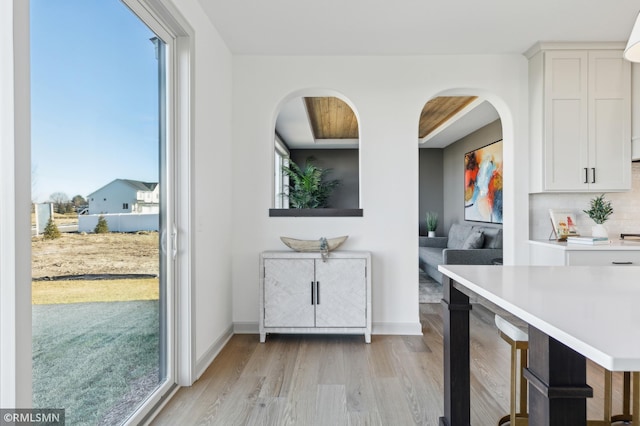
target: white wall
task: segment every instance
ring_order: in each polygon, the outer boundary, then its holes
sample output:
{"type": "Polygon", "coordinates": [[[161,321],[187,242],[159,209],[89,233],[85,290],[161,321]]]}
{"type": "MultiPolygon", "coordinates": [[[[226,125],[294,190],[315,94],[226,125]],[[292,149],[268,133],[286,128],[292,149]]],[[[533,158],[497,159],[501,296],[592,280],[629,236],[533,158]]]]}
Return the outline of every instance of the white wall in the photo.
{"type": "Polygon", "coordinates": [[[193,82],[192,93],[192,135],[194,142],[192,149],[193,165],[192,169],[193,207],[191,228],[193,232],[192,254],[194,261],[193,275],[195,310],[194,322],[195,346],[198,373],[210,362],[221,342],[228,337],[232,326],[231,258],[230,250],[231,244],[231,155],[232,58],[228,49],[196,0],[174,0],[174,4],[195,31],[193,82]]]}
{"type": "MultiPolygon", "coordinates": [[[[418,119],[423,106],[429,99],[450,89],[463,88],[460,93],[486,95],[502,117],[505,146],[505,221],[512,224],[516,215],[528,224],[528,173],[519,165],[518,174],[514,172],[514,159],[527,157],[527,62],[522,55],[494,56],[450,56],[407,57],[285,57],[235,56],[233,87],[233,210],[234,214],[233,249],[233,316],[236,329],[258,327],[258,254],[263,250],[284,249],[279,236],[316,239],[322,236],[351,235],[343,247],[347,250],[368,250],[372,252],[373,308],[374,333],[395,333],[420,332],[418,313],[417,224],[418,220],[418,119]],[[357,115],[360,127],[360,167],[361,205],[365,216],[358,218],[269,218],[268,209],[272,206],[273,128],[279,105],[293,93],[308,88],[333,89],[347,98],[357,115]]],[[[527,235],[505,225],[505,263],[528,262],[527,235]]]]}

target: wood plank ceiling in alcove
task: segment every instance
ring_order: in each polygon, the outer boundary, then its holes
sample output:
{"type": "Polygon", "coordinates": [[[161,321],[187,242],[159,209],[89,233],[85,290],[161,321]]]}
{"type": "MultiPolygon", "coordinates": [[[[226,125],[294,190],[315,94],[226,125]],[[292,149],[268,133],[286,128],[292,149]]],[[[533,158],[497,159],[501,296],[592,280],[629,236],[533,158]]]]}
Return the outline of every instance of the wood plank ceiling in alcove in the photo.
{"type": "Polygon", "coordinates": [[[306,97],[305,102],[315,139],[358,139],[358,121],[352,109],[343,101],[335,97],[306,97]]]}
{"type": "Polygon", "coordinates": [[[440,96],[432,99],[426,103],[421,113],[419,124],[419,138],[422,139],[450,119],[456,114],[462,110],[477,98],[476,96],[440,96]]]}
{"type": "MultiPolygon", "coordinates": [[[[343,101],[335,97],[304,97],[305,103],[313,131],[315,139],[358,139],[358,121],[352,109],[343,101]]],[[[476,99],[476,96],[440,96],[432,99],[426,103],[420,115],[419,128],[419,137],[423,138],[446,122],[476,99]]]]}

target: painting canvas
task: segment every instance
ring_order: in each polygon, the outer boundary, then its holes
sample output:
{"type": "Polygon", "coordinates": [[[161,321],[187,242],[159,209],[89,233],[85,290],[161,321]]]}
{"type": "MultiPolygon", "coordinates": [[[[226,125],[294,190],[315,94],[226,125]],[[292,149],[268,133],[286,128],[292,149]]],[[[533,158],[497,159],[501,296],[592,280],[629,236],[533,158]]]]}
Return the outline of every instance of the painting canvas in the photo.
{"type": "Polygon", "coordinates": [[[464,163],[464,220],[503,224],[503,144],[501,140],[465,154],[464,163]]]}

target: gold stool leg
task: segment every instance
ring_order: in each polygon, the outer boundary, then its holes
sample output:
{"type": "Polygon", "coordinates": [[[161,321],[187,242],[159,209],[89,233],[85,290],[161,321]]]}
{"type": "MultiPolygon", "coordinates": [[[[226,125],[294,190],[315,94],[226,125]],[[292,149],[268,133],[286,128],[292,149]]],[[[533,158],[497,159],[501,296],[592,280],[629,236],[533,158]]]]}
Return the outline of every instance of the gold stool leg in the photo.
{"type": "Polygon", "coordinates": [[[520,355],[520,375],[519,373],[520,381],[520,398],[519,415],[526,416],[528,411],[527,407],[528,395],[528,389],[527,382],[524,378],[524,371],[528,365],[528,342],[521,346],[520,355]]]}
{"type": "Polygon", "coordinates": [[[527,401],[527,383],[523,376],[522,372],[528,365],[528,359],[527,355],[528,349],[528,342],[524,341],[513,341],[507,336],[500,333],[501,337],[510,344],[511,349],[510,378],[510,411],[497,422],[499,426],[508,422],[513,426],[525,426],[528,424],[527,401]],[[518,380],[520,381],[519,409],[518,406],[518,380]],[[518,367],[518,350],[520,353],[520,359],[518,367]]]}

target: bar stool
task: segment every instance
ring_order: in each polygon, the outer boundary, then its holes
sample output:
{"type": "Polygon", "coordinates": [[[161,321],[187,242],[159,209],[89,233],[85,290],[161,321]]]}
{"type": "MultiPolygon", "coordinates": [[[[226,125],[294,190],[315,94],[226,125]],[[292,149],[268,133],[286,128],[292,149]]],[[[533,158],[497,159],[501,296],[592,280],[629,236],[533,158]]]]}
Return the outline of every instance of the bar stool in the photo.
{"type": "Polygon", "coordinates": [[[621,422],[635,426],[640,426],[640,373],[636,372],[623,372],[623,381],[622,414],[612,415],[612,371],[605,369],[604,378],[604,413],[603,420],[587,420],[587,426],[608,426],[614,423],[621,422]],[[633,374],[633,401],[631,401],[631,377],[633,374]],[[633,406],[631,411],[631,404],[633,406]]]}
{"type": "Polygon", "coordinates": [[[523,370],[527,367],[528,351],[528,333],[515,326],[497,314],[495,316],[495,323],[499,331],[499,336],[511,346],[510,398],[510,413],[501,418],[498,422],[499,426],[509,422],[510,426],[524,425],[528,425],[527,400],[527,383],[523,375],[523,370]],[[516,405],[518,396],[517,393],[518,379],[520,383],[519,398],[519,411],[516,405]],[[520,367],[518,370],[518,350],[520,353],[520,367]]]}

